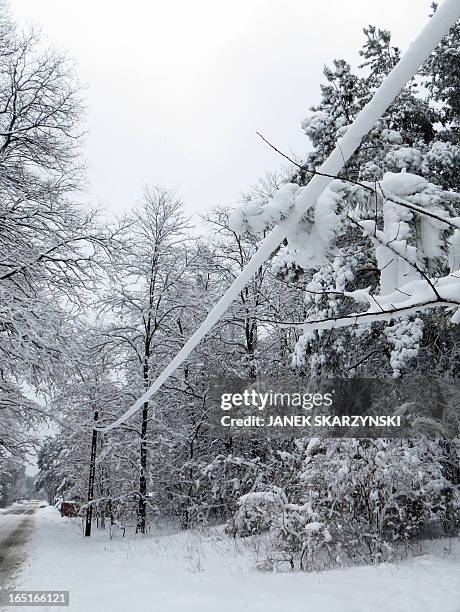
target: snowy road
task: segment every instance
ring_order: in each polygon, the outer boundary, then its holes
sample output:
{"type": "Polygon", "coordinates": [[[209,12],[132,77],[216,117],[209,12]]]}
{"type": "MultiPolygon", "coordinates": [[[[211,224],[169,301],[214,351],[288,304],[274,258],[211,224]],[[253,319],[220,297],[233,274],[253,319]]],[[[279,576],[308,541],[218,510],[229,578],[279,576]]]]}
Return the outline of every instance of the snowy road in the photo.
{"type": "Polygon", "coordinates": [[[6,586],[20,564],[23,558],[23,549],[32,531],[34,516],[40,502],[30,502],[18,503],[0,511],[0,587],[6,586]]]}

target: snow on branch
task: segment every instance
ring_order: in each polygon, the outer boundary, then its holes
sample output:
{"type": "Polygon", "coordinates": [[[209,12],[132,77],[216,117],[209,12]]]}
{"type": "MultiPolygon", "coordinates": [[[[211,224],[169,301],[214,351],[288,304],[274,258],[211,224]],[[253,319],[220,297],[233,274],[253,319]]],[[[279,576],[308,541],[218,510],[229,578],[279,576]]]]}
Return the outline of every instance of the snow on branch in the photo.
{"type": "MultiPolygon", "coordinates": [[[[442,278],[445,283],[441,289],[439,299],[426,295],[432,288],[422,280],[418,286],[411,283],[397,291],[391,296],[385,296],[381,298],[371,296],[374,300],[374,304],[368,310],[358,313],[352,313],[343,317],[318,319],[302,322],[282,322],[278,325],[283,328],[295,327],[307,331],[314,331],[336,329],[356,325],[364,325],[376,322],[389,322],[402,317],[424,312],[435,308],[448,307],[457,309],[451,321],[456,323],[460,321],[460,282],[460,276],[442,278]],[[400,299],[406,291],[413,291],[405,301],[400,299]]],[[[351,292],[343,294],[348,297],[355,298],[351,292]]]]}
{"type": "MultiPolygon", "coordinates": [[[[307,188],[290,183],[285,184],[269,202],[251,201],[233,212],[232,220],[235,231],[251,230],[257,232],[275,223],[288,225],[288,246],[282,248],[275,259],[275,268],[287,263],[294,263],[306,271],[330,265],[337,250],[337,239],[342,238],[351,226],[358,228],[373,246],[380,276],[378,293],[370,294],[370,287],[351,292],[343,291],[341,295],[368,305],[368,310],[343,317],[329,317],[292,323],[293,327],[301,327],[306,331],[330,329],[384,320],[389,321],[441,306],[460,306],[460,278],[453,273],[460,265],[459,250],[460,218],[449,216],[452,202],[460,200],[459,194],[444,191],[424,178],[407,172],[395,173],[387,172],[380,182],[351,183],[344,179],[334,179],[302,218],[297,227],[289,226],[290,212],[297,207],[307,188]],[[437,261],[447,265],[447,251],[452,273],[446,276],[430,276],[429,271],[437,261]],[[372,202],[377,205],[373,220],[365,217],[370,190],[372,202]]],[[[455,314],[451,322],[458,321],[455,314]]]]}

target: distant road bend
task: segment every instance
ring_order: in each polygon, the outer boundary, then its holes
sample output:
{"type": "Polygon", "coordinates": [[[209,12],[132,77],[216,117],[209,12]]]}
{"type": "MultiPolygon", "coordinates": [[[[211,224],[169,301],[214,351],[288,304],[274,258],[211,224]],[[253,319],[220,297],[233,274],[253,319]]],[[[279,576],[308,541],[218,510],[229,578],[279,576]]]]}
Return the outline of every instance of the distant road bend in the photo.
{"type": "Polygon", "coordinates": [[[0,511],[0,588],[8,586],[24,558],[24,546],[30,536],[33,526],[34,514],[39,506],[40,502],[35,500],[21,503],[16,503],[11,506],[0,511]]]}

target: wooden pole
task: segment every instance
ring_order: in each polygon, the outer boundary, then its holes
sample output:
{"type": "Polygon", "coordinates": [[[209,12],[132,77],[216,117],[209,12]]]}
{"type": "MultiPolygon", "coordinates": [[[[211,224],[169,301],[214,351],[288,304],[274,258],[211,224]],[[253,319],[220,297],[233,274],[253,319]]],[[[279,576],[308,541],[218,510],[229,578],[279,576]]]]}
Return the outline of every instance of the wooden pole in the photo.
{"type": "Polygon", "coordinates": [[[96,423],[98,419],[98,411],[96,410],[94,414],[94,419],[95,425],[92,432],[92,440],[90,462],[90,466],[88,488],[88,505],[86,513],[85,530],[85,537],[91,536],[93,508],[94,489],[95,473],[96,464],[97,442],[98,431],[96,427],[96,423]]]}

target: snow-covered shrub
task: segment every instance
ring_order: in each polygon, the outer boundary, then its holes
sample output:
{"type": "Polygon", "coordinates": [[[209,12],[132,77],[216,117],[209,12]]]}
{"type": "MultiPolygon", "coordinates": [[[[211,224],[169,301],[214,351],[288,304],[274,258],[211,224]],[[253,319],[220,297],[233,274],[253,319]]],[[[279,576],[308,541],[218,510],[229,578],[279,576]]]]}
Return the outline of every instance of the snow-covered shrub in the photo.
{"type": "Polygon", "coordinates": [[[264,550],[268,566],[287,563],[292,569],[312,570],[349,563],[376,563],[398,558],[422,536],[436,531],[450,535],[460,527],[460,445],[458,441],[446,442],[421,438],[417,440],[313,440],[306,446],[302,467],[282,489],[274,488],[242,496],[233,522],[239,535],[251,535],[267,529],[272,534],[271,547],[264,550]]]}
{"type": "Polygon", "coordinates": [[[232,521],[232,530],[235,535],[245,536],[263,532],[271,528],[274,519],[285,511],[287,500],[283,491],[278,487],[272,487],[270,490],[250,492],[240,497],[238,501],[238,509],[232,521]]]}
{"type": "Polygon", "coordinates": [[[315,511],[312,499],[314,495],[309,498],[302,496],[300,503],[286,503],[282,512],[272,518],[272,532],[275,536],[276,547],[278,555],[272,553],[273,559],[283,563],[288,562],[292,569],[300,569],[306,571],[313,569],[322,569],[330,565],[328,544],[332,538],[326,523],[320,520],[320,515],[315,511]]]}

